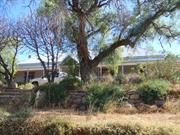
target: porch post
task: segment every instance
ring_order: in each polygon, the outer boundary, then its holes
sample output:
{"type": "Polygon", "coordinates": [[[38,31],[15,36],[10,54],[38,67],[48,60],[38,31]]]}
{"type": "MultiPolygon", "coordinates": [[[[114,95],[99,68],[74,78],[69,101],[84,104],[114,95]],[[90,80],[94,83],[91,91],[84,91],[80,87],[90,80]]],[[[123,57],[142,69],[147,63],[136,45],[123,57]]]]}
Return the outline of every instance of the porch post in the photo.
{"type": "Polygon", "coordinates": [[[45,75],[44,68],[43,70],[42,74],[43,72],[42,76],[44,76],[45,75]]]}
{"type": "Polygon", "coordinates": [[[102,65],[100,65],[100,77],[102,77],[102,65]]]}
{"type": "Polygon", "coordinates": [[[30,82],[29,81],[29,70],[25,71],[27,72],[26,79],[26,83],[30,82]]]}
{"type": "Polygon", "coordinates": [[[59,64],[58,68],[59,72],[63,71],[61,69],[61,65],[59,64]]]}
{"type": "Polygon", "coordinates": [[[123,76],[124,74],[124,65],[121,65],[121,72],[123,76]]]}

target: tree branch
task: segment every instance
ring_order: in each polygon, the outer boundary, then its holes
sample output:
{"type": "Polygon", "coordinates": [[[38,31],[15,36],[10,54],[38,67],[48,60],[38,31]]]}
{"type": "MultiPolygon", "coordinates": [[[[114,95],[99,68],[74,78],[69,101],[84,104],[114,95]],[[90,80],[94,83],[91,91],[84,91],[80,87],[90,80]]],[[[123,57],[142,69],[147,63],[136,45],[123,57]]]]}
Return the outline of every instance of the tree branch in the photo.
{"type": "Polygon", "coordinates": [[[94,58],[91,62],[92,67],[94,67],[98,65],[99,63],[100,62],[113,51],[117,48],[121,46],[131,45],[129,46],[134,47],[135,44],[139,39],[152,24],[154,20],[155,20],[162,15],[167,12],[172,12],[176,10],[176,8],[180,7],[180,2],[178,2],[174,4],[174,6],[167,9],[162,8],[157,11],[154,15],[151,15],[146,19],[142,22],[141,22],[130,30],[128,35],[126,39],[122,39],[117,41],[112,44],[106,49],[99,53],[99,55],[94,58]]]}
{"type": "Polygon", "coordinates": [[[113,51],[117,48],[121,46],[125,46],[129,44],[131,42],[127,39],[123,39],[125,40],[119,40],[112,44],[106,49],[99,53],[99,55],[94,58],[91,62],[92,66],[93,67],[97,66],[99,63],[100,62],[106,57],[113,51]]]}

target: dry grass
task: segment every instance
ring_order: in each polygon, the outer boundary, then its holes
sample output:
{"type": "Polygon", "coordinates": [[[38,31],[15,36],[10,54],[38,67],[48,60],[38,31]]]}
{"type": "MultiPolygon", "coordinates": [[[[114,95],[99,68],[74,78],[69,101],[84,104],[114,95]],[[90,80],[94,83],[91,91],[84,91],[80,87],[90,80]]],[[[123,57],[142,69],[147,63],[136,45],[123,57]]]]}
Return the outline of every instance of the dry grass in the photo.
{"type": "Polygon", "coordinates": [[[55,120],[62,120],[74,123],[75,124],[82,126],[88,126],[101,125],[103,126],[109,124],[118,123],[116,124],[131,125],[139,125],[145,127],[166,127],[171,129],[180,133],[180,114],[171,114],[167,113],[161,114],[162,113],[143,114],[135,114],[131,115],[123,114],[105,114],[101,113],[93,114],[87,114],[79,112],[75,112],[71,110],[53,110],[51,111],[36,111],[34,117],[31,119],[39,119],[43,120],[43,121],[48,119],[55,120]]]}
{"type": "Polygon", "coordinates": [[[170,94],[169,92],[170,96],[176,97],[176,98],[180,97],[180,84],[172,84],[170,87],[170,94]]]}
{"type": "MultiPolygon", "coordinates": [[[[105,127],[112,124],[113,125],[119,125],[131,127],[141,127],[144,129],[168,129],[168,131],[171,131],[177,135],[180,135],[180,114],[161,113],[141,114],[133,114],[129,115],[127,114],[107,113],[100,113],[90,114],[83,112],[79,112],[71,110],[64,110],[60,109],[48,110],[48,107],[47,110],[33,110],[33,115],[30,116],[25,119],[26,123],[37,123],[44,124],[51,121],[55,123],[62,122],[66,122],[70,123],[75,126],[80,127],[105,127]]],[[[5,112],[4,110],[0,112],[5,112]]]]}

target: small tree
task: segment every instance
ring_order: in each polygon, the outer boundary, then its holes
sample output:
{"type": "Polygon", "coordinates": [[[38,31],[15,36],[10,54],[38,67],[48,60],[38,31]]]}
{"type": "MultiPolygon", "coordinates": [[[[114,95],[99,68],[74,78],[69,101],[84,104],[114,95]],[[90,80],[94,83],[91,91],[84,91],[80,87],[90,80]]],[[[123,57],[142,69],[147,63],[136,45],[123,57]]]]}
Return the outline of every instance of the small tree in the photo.
{"type": "MultiPolygon", "coordinates": [[[[1,33],[0,38],[1,39],[0,44],[1,48],[0,55],[0,74],[2,74],[3,75],[6,82],[9,88],[10,87],[14,87],[14,76],[16,72],[16,60],[19,49],[20,51],[19,37],[17,33],[17,31],[16,26],[10,23],[9,23],[5,25],[9,27],[4,27],[4,28],[0,30],[4,32],[5,33],[1,33]]],[[[5,19],[4,22],[6,21],[5,19]]]]}
{"type": "Polygon", "coordinates": [[[19,32],[20,34],[25,47],[27,48],[36,55],[40,62],[45,72],[45,74],[48,80],[48,82],[54,82],[54,79],[57,71],[58,65],[58,59],[60,55],[63,38],[64,38],[63,33],[61,28],[61,24],[57,23],[56,22],[55,18],[51,17],[45,16],[32,15],[32,16],[26,19],[22,22],[21,23],[21,27],[19,32]]]}
{"type": "Polygon", "coordinates": [[[119,68],[120,63],[121,65],[122,59],[122,49],[120,49],[122,48],[118,49],[113,52],[101,62],[106,65],[111,74],[111,75],[116,76],[118,74],[119,68]]]}

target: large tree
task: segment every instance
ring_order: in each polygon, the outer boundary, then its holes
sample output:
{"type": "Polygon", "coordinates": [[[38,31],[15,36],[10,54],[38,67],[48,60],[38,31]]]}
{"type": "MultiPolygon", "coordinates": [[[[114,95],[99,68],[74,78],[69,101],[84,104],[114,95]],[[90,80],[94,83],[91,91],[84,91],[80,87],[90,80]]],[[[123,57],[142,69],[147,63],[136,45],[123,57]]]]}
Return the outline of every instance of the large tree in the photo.
{"type": "Polygon", "coordinates": [[[178,9],[180,8],[180,0],[43,0],[42,5],[40,8],[41,13],[45,13],[49,15],[56,13],[59,11],[64,11],[64,15],[66,18],[66,33],[73,46],[75,46],[77,50],[80,66],[80,71],[82,80],[87,81],[90,79],[90,75],[93,71],[96,66],[106,57],[119,47],[123,46],[127,46],[134,47],[140,41],[144,39],[144,37],[154,36],[157,35],[163,35],[169,39],[174,38],[180,34],[174,31],[179,29],[174,29],[173,24],[170,26],[171,23],[165,23],[166,21],[165,17],[171,17],[173,13],[179,13],[178,9]],[[98,46],[98,40],[106,34],[108,38],[105,39],[104,49],[99,50],[99,53],[95,56],[90,55],[92,47],[98,46]]]}
{"type": "Polygon", "coordinates": [[[178,36],[178,33],[174,31],[173,27],[169,26],[160,20],[163,20],[162,16],[169,16],[173,14],[176,10],[180,8],[180,0],[146,0],[136,0],[132,1],[128,0],[68,0],[45,0],[43,5],[41,8],[41,12],[46,11],[51,11],[52,13],[60,9],[63,10],[66,17],[66,24],[67,28],[66,33],[72,43],[76,46],[78,54],[80,65],[80,71],[82,80],[88,81],[93,70],[101,61],[119,47],[124,46],[129,46],[133,47],[141,40],[151,32],[151,34],[156,32],[169,38],[178,36]],[[90,50],[92,46],[99,45],[97,40],[104,36],[105,33],[110,35],[106,39],[105,45],[105,49],[101,49],[98,54],[94,57],[90,57],[90,50]],[[129,9],[130,5],[133,8],[129,9]]]}

